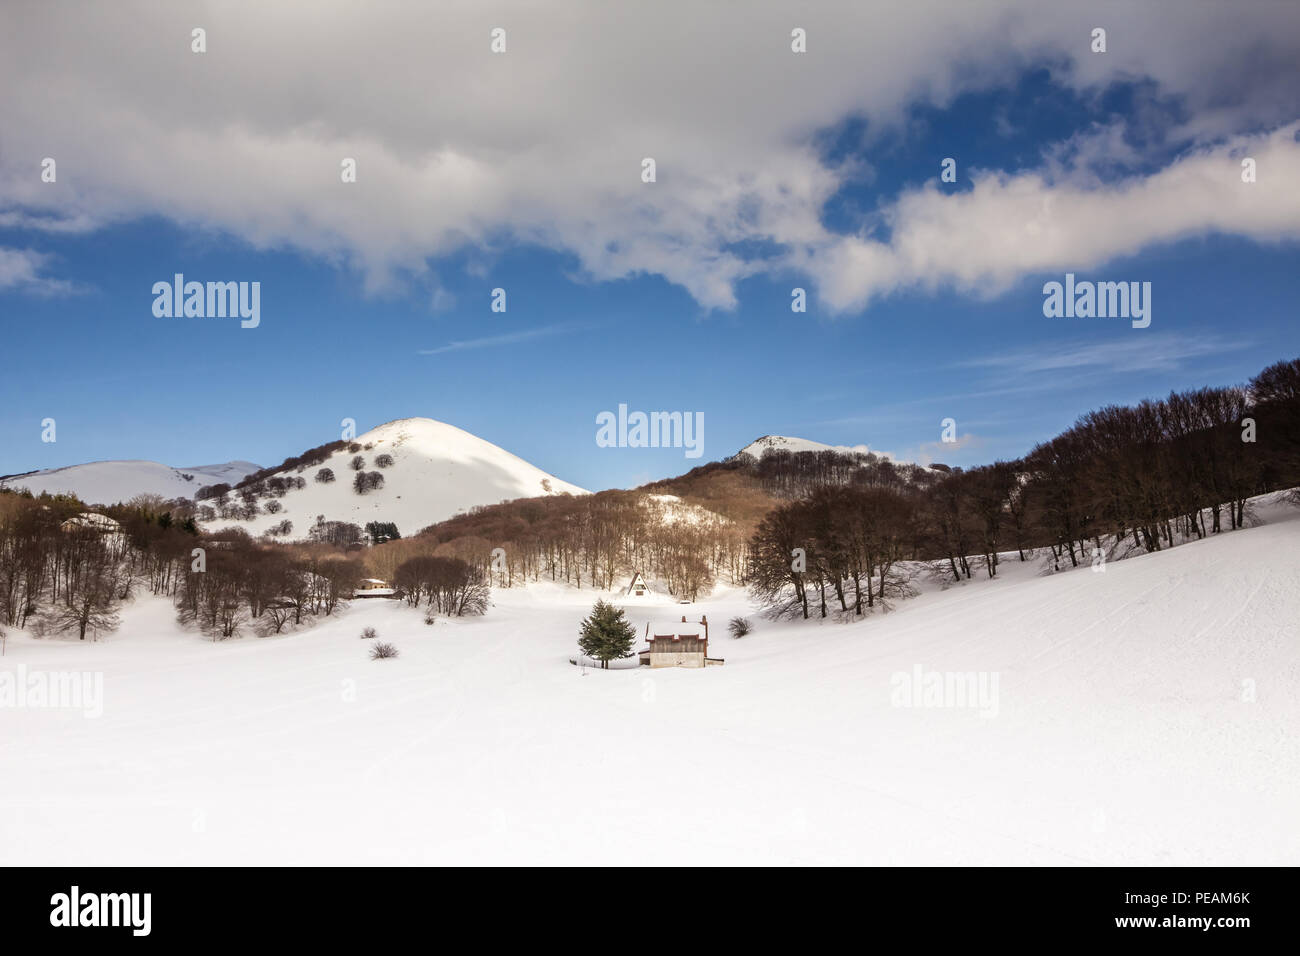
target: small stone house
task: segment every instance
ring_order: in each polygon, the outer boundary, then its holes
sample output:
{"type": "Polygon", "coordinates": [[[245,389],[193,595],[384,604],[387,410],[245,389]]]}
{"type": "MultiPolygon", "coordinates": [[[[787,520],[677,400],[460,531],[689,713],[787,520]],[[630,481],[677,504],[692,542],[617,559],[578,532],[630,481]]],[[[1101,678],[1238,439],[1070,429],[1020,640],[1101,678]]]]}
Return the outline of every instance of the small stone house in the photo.
{"type": "Polygon", "coordinates": [[[683,616],[680,622],[651,622],[647,624],[645,634],[648,646],[640,652],[640,664],[654,668],[667,667],[699,668],[724,664],[723,659],[708,658],[708,627],[707,616],[703,616],[699,622],[690,622],[683,616]]]}
{"type": "Polygon", "coordinates": [[[365,598],[394,597],[396,592],[389,582],[379,579],[363,579],[354,591],[353,598],[365,598]]]}

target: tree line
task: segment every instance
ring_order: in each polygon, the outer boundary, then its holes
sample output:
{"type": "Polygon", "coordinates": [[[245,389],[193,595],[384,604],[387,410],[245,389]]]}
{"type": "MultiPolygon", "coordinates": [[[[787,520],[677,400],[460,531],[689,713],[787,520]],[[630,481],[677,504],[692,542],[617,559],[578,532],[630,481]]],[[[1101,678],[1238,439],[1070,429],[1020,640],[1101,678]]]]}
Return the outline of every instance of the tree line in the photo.
{"type": "Polygon", "coordinates": [[[333,613],[350,598],[366,571],[360,557],[323,541],[287,545],[255,540],[240,528],[204,534],[190,515],[176,515],[170,504],[155,496],[141,496],[124,505],[101,506],[93,513],[77,498],[0,490],[0,624],[49,632],[72,632],[83,640],[115,629],[121,607],[137,590],[167,597],[175,603],[179,621],[219,640],[248,632],[270,635],[333,613]]]}
{"type": "Polygon", "coordinates": [[[768,606],[822,613],[833,606],[859,614],[911,591],[904,562],[938,560],[953,580],[996,574],[1000,553],[1015,552],[1021,560],[1045,549],[1053,566],[1076,565],[1104,546],[1108,555],[1126,543],[1145,552],[1167,547],[1180,536],[1202,536],[1242,526],[1248,496],[1300,483],[1300,466],[1295,449],[1296,362],[1282,362],[1262,372],[1247,386],[1175,392],[1166,399],[1088,412],[1071,428],[1018,459],[968,469],[900,464],[870,453],[770,451],[759,460],[744,454],[632,491],[525,499],[484,507],[431,526],[414,537],[368,550],[366,559],[376,575],[390,580],[402,561],[418,555],[454,556],[481,569],[496,587],[545,580],[609,590],[637,570],[663,581],[674,595],[691,600],[706,594],[717,580],[750,585],[768,606]],[[674,520],[667,494],[701,506],[694,520],[674,520]],[[806,569],[793,571],[793,548],[802,548],[806,569]]]}
{"type": "MultiPolygon", "coordinates": [[[[1173,392],[1166,399],[1094,410],[1020,459],[971,468],[900,466],[872,455],[782,451],[707,465],[641,490],[525,499],[474,509],[403,539],[390,522],[357,525],[318,518],[305,541],[289,544],[253,539],[239,528],[206,535],[195,522],[203,505],[148,496],[98,510],[116,521],[110,530],[82,517],[88,508],[76,498],[0,490],[0,623],[96,634],[114,627],[118,608],[137,587],[172,598],[182,621],[220,639],[246,631],[272,633],[336,611],[366,574],[396,583],[411,601],[442,613],[481,613],[488,589],[544,580],[608,590],[638,570],[665,583],[674,595],[692,600],[707,594],[716,580],[747,585],[772,613],[827,614],[833,608],[857,615],[909,593],[910,562],[932,562],[954,581],[997,572],[1000,555],[1014,552],[1022,562],[1041,550],[1055,569],[1132,551],[1158,551],[1180,540],[1241,528],[1249,519],[1247,500],[1256,494],[1300,485],[1300,359],[1271,365],[1244,386],[1173,392]]],[[[291,475],[257,478],[272,494],[288,492],[291,475]]]]}
{"type": "MultiPolygon", "coordinates": [[[[872,481],[872,473],[829,472],[814,457],[797,468],[797,473],[833,474],[838,483],[814,483],[806,494],[769,512],[749,541],[747,572],[750,591],[772,614],[826,615],[833,606],[856,615],[910,590],[904,561],[934,561],[956,582],[979,571],[995,577],[1001,553],[1015,552],[1021,561],[1042,548],[1055,569],[1121,553],[1159,551],[1184,538],[1201,538],[1245,525],[1249,497],[1300,485],[1300,363],[1299,359],[1272,364],[1245,386],[1190,390],[1128,406],[1111,405],[1085,414],[1063,433],[1036,446],[1022,459],[966,469],[942,467],[933,477],[892,482],[872,481]]],[[[774,453],[795,459],[826,453],[774,453]]]]}
{"type": "Polygon", "coordinates": [[[638,570],[663,580],[674,595],[692,600],[707,593],[719,577],[738,583],[743,579],[747,529],[717,515],[698,509],[682,509],[674,502],[635,491],[608,491],[586,496],[561,495],[518,500],[478,508],[426,528],[417,535],[371,549],[366,560],[380,578],[390,579],[404,560],[424,554],[458,558],[480,569],[495,587],[509,587],[545,580],[608,591],[638,570]]]}

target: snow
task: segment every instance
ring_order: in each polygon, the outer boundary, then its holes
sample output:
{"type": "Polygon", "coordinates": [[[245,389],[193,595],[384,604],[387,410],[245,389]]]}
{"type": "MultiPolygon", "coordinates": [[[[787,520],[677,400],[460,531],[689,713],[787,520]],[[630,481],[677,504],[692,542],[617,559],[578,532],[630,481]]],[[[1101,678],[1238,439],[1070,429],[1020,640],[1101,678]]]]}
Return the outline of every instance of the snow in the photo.
{"type": "MultiPolygon", "coordinates": [[[[287,520],[293,523],[293,532],[282,540],[304,539],[317,516],[364,525],[371,521],[391,521],[408,537],[429,525],[476,507],[518,498],[562,494],[588,494],[585,489],[555,477],[495,445],[454,426],[425,418],[408,418],[386,423],[355,438],[356,443],[375,446],[354,454],[345,449],[300,473],[290,471],[279,474],[306,479],[306,488],[288,491],[277,514],[262,514],[251,521],[220,519],[204,523],[207,531],[239,526],[257,536],[287,520]],[[365,470],[383,473],[385,486],[360,496],[352,490],[353,473],[348,464],[357,453],[366,460],[365,470]],[[315,473],[324,466],[333,470],[336,480],[328,485],[314,482],[315,473]],[[376,456],[391,453],[395,465],[383,470],[374,465],[376,456]]],[[[232,485],[261,467],[247,461],[180,469],[150,461],[103,461],[14,476],[0,481],[3,486],[41,492],[73,494],[89,504],[110,504],[127,501],[139,494],[156,494],[165,498],[192,497],[202,486],[225,482],[232,485]]]]}
{"type": "MultiPolygon", "coordinates": [[[[1300,754],[1293,737],[1300,720],[1300,516],[1271,498],[1259,505],[1265,524],[1157,553],[1051,575],[1010,555],[996,579],[939,587],[858,623],[764,621],[736,590],[691,605],[687,617],[750,615],[756,629],[739,641],[720,628],[713,645],[726,667],[689,670],[575,668],[577,627],[599,593],[545,584],[496,592],[486,617],[422,624],[423,612],[388,600],[357,601],[340,616],[296,635],[212,642],[178,630],[168,602],[142,596],[126,611],[121,631],[96,644],[11,633],[0,667],[102,672],[103,716],[91,719],[71,710],[0,709],[0,847],[9,865],[286,864],[810,864],[1295,865],[1300,862],[1300,754]],[[897,683],[923,673],[997,675],[996,699],[980,707],[895,706],[897,683]],[[370,662],[364,626],[399,648],[398,658],[370,662]],[[683,808],[668,827],[655,825],[666,805],[683,808]]],[[[614,594],[641,635],[648,619],[681,616],[668,597],[633,606],[614,594]]]]}
{"type": "Polygon", "coordinates": [[[745,446],[738,454],[747,454],[760,459],[768,450],[787,450],[791,452],[822,451],[834,451],[842,453],[868,453],[872,450],[866,445],[847,446],[826,444],[803,438],[783,436],[764,436],[745,446]]]}
{"type": "Polygon", "coordinates": [[[699,526],[717,523],[730,524],[730,519],[703,507],[685,501],[678,496],[665,494],[645,494],[642,499],[646,507],[652,511],[655,519],[663,526],[678,524],[693,526],[699,526]]]}
{"type": "Polygon", "coordinates": [[[394,522],[403,536],[410,536],[427,526],[478,506],[519,498],[559,494],[588,494],[584,489],[549,474],[493,444],[452,425],[425,418],[409,418],[386,423],[355,438],[364,450],[354,453],[344,448],[322,463],[287,475],[305,478],[306,488],[289,491],[280,501],[283,510],[275,514],[263,514],[248,522],[233,519],[205,522],[209,530],[238,526],[257,536],[288,518],[294,524],[290,539],[304,538],[318,515],[363,526],[370,521],[394,522]],[[348,464],[357,453],[365,459],[365,471],[377,471],[385,477],[384,486],[360,496],[351,488],[355,473],[348,464]],[[337,480],[324,485],[313,480],[321,468],[331,468],[337,480]],[[394,465],[380,470],[374,459],[386,453],[393,456],[394,465]]]}
{"type": "Polygon", "coordinates": [[[121,527],[118,521],[99,513],[91,512],[82,512],[64,521],[62,526],[65,530],[69,528],[80,528],[91,529],[104,533],[111,534],[118,533],[121,527]]]}
{"type": "Polygon", "coordinates": [[[251,462],[239,461],[185,468],[176,468],[148,460],[116,460],[95,462],[13,476],[0,481],[0,486],[16,489],[26,488],[34,494],[72,494],[88,504],[112,504],[125,502],[140,494],[157,495],[167,499],[192,497],[203,486],[224,482],[233,484],[261,467],[251,462]]]}
{"type": "MultiPolygon", "coordinates": [[[[648,621],[649,626],[648,631],[643,627],[642,634],[648,634],[654,637],[670,637],[675,640],[681,637],[704,637],[705,629],[699,614],[687,615],[688,621],[682,621],[680,616],[675,618],[658,618],[648,621]]],[[[710,630],[719,622],[710,622],[710,630]]],[[[720,633],[713,636],[722,636],[720,633]]]]}

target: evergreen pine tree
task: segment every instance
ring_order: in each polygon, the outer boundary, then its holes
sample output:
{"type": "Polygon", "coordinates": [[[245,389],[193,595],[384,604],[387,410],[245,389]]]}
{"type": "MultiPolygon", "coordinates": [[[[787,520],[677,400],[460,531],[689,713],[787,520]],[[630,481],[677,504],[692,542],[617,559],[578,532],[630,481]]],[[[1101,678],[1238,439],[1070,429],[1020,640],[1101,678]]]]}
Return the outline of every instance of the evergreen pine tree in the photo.
{"type": "Polygon", "coordinates": [[[586,656],[602,661],[602,668],[607,669],[609,660],[626,658],[632,656],[636,633],[635,627],[624,619],[624,610],[599,599],[594,606],[590,616],[582,621],[578,644],[581,650],[586,656]]]}

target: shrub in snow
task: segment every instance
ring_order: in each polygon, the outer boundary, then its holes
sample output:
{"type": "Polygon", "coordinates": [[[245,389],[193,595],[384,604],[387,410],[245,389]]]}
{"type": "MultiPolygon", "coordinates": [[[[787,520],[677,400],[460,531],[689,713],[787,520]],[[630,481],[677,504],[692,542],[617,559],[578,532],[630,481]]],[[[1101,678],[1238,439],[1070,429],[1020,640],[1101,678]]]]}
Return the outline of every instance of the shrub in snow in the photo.
{"type": "Polygon", "coordinates": [[[424,618],[424,623],[427,625],[433,625],[436,619],[434,614],[432,611],[428,611],[424,618]]]}
{"type": "Polygon", "coordinates": [[[380,468],[387,468],[392,466],[395,462],[391,454],[381,454],[375,458],[375,465],[380,468]]]}
{"type": "Polygon", "coordinates": [[[398,657],[398,651],[396,647],[389,643],[381,642],[374,645],[371,649],[369,657],[373,660],[392,658],[398,657]]]}
{"type": "Polygon", "coordinates": [[[377,630],[373,627],[365,627],[361,634],[361,639],[373,639],[377,637],[377,630]]]}
{"type": "Polygon", "coordinates": [[[751,632],[751,624],[746,618],[740,617],[735,617],[729,622],[728,629],[733,638],[741,638],[751,632]]]}
{"type": "Polygon", "coordinates": [[[365,467],[365,458],[359,455],[355,455],[351,460],[349,464],[351,469],[355,471],[359,471],[365,467]]]}
{"type": "Polygon", "coordinates": [[[315,474],[315,481],[319,483],[329,483],[335,481],[335,476],[331,468],[322,468],[315,474]]]}

